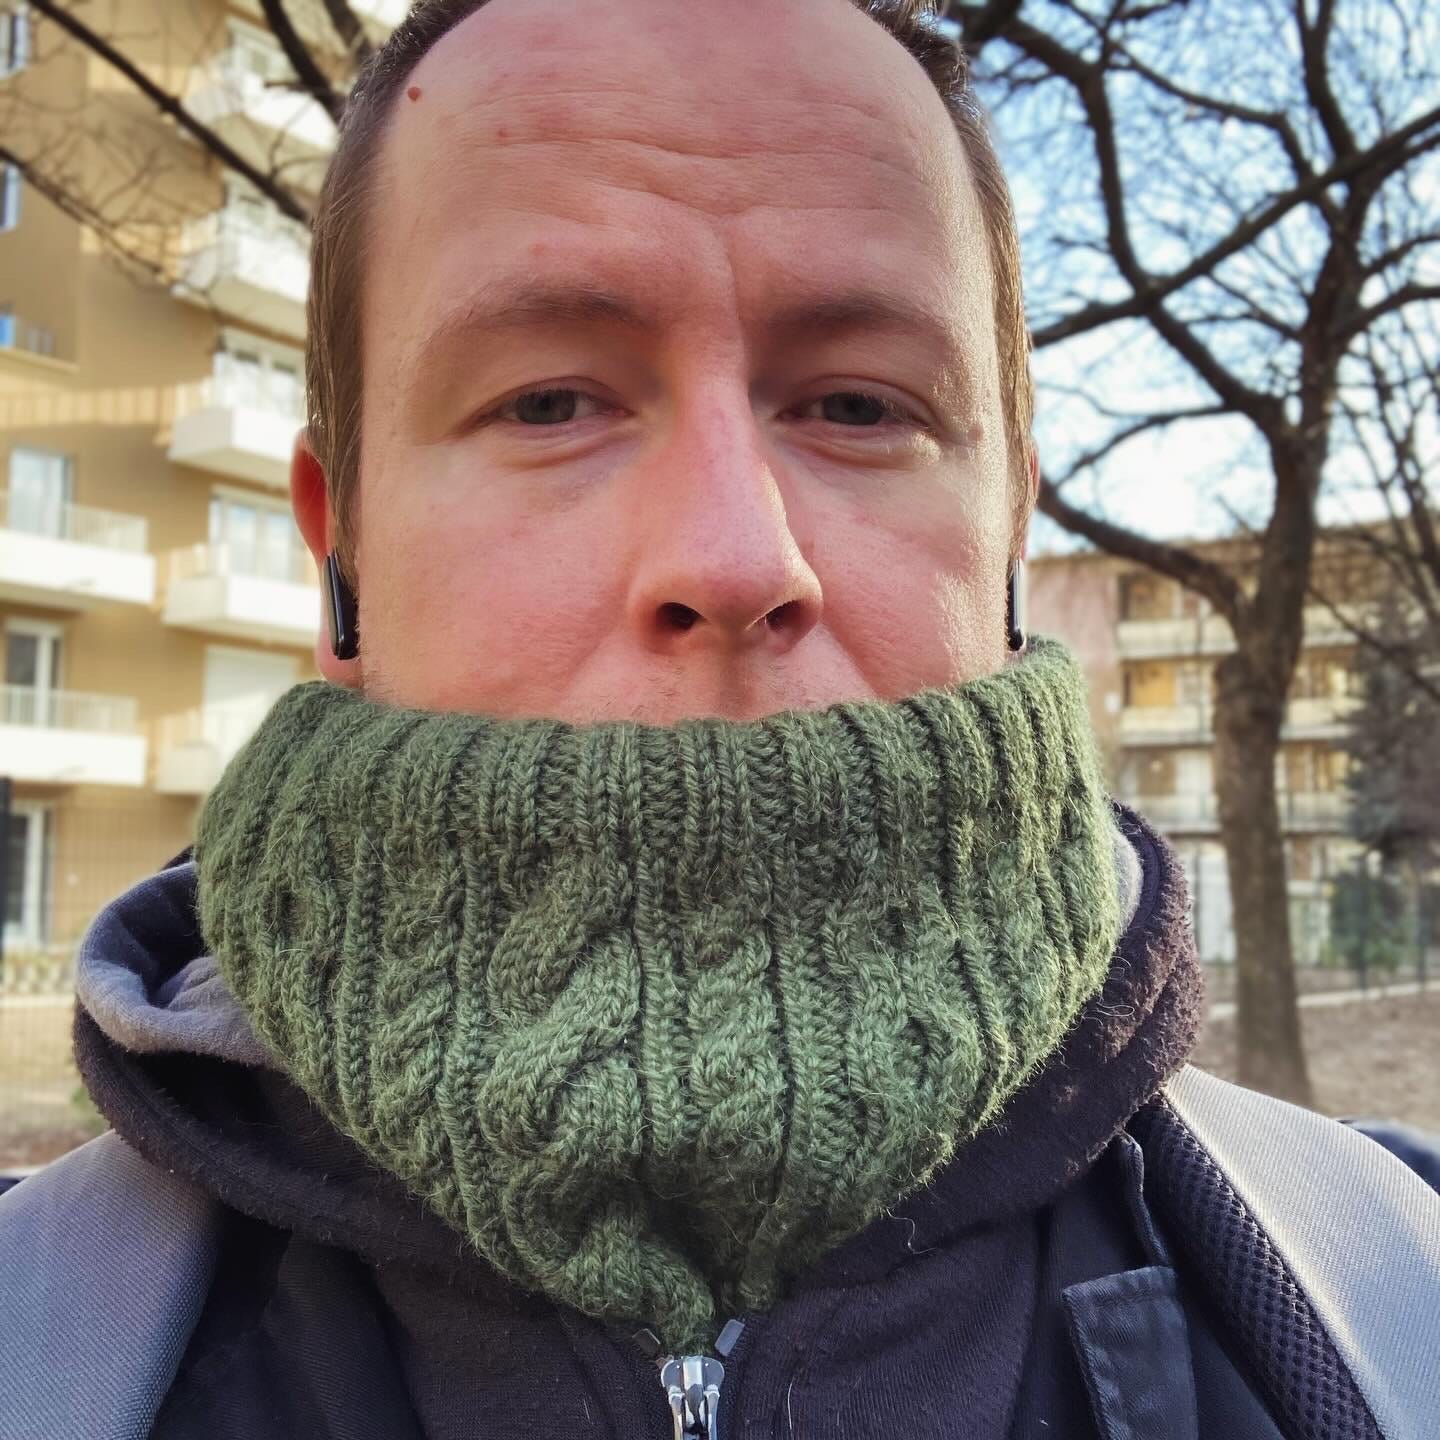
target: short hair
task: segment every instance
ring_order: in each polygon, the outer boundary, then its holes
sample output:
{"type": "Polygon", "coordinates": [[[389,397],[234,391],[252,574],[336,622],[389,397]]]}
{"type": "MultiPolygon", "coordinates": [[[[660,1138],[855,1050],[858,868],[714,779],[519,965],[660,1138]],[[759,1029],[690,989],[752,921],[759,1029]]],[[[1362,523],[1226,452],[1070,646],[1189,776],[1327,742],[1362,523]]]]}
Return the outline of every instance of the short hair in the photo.
{"type": "MultiPolygon", "coordinates": [[[[421,59],[453,28],[485,5],[489,0],[421,0],[366,63],[350,94],[314,217],[310,287],[307,302],[307,440],[325,475],[341,567],[354,581],[354,514],[361,450],[363,377],[362,304],[372,181],[387,121],[396,99],[421,59]]],[[[936,0],[850,0],[895,38],[917,60],[944,101],[963,144],[982,210],[994,288],[994,324],[1012,496],[1012,552],[1018,552],[1029,515],[1028,472],[1033,414],[1033,394],[1016,221],[1010,192],[971,83],[968,58],[960,43],[936,21],[936,0]]]]}

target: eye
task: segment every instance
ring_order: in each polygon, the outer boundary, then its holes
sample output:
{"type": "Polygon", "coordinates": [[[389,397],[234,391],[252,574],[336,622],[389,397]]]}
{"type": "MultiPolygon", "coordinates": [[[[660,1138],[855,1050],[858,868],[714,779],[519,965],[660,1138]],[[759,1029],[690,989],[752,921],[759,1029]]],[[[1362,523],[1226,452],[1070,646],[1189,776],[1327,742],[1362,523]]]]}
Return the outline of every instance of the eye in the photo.
{"type": "Polygon", "coordinates": [[[873,428],[886,421],[905,423],[910,418],[894,403],[882,396],[870,392],[840,391],[830,393],[801,408],[801,418],[815,418],[806,414],[819,405],[822,412],[819,417],[829,422],[853,428],[873,428]]]}
{"type": "Polygon", "coordinates": [[[523,392],[491,411],[484,419],[509,420],[528,427],[542,427],[562,425],[588,414],[598,413],[605,408],[599,400],[573,388],[548,388],[523,392]],[[586,412],[585,406],[593,407],[586,412]]]}

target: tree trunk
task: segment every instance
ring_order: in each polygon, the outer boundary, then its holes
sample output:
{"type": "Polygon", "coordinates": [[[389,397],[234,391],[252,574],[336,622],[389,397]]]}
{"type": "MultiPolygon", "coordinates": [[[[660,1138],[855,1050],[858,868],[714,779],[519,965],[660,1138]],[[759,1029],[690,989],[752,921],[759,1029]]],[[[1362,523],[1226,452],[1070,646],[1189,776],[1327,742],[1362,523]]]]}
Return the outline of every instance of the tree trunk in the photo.
{"type": "Polygon", "coordinates": [[[1214,763],[1221,836],[1226,855],[1236,947],[1238,1075],[1242,1084],[1299,1104],[1311,1104],[1311,1091],[1300,1028],[1291,944],[1287,880],[1274,770],[1285,711],[1285,677],[1263,674],[1246,657],[1242,648],[1217,664],[1214,763]]]}

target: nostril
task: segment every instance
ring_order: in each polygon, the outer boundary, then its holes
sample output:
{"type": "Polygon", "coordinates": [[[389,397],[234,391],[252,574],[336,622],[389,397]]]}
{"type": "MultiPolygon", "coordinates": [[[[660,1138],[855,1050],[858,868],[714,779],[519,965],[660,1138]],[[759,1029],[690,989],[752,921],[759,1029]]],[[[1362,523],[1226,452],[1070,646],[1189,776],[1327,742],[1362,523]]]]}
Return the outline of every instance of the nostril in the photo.
{"type": "Polygon", "coordinates": [[[801,620],[804,607],[799,601],[791,601],[774,608],[765,616],[765,621],[769,628],[775,631],[782,631],[791,628],[801,620]]]}
{"type": "Polygon", "coordinates": [[[698,612],[680,603],[666,602],[659,607],[658,616],[661,627],[683,633],[691,629],[699,618],[698,612]]]}

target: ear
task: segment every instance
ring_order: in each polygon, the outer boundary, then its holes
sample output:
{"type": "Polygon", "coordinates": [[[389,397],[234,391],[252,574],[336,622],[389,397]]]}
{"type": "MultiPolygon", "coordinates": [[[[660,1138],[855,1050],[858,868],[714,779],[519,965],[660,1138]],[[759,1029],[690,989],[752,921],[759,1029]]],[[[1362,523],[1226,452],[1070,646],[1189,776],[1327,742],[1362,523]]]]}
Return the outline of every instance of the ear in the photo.
{"type": "MultiPolygon", "coordinates": [[[[318,571],[334,544],[334,531],[325,476],[320,463],[309,446],[306,431],[302,428],[297,435],[292,454],[290,489],[292,508],[297,525],[318,571]]],[[[320,623],[314,652],[317,669],[327,681],[350,688],[361,689],[364,682],[361,659],[340,660],[333,653],[326,624],[317,602],[317,613],[320,623]]]]}

